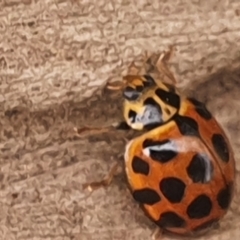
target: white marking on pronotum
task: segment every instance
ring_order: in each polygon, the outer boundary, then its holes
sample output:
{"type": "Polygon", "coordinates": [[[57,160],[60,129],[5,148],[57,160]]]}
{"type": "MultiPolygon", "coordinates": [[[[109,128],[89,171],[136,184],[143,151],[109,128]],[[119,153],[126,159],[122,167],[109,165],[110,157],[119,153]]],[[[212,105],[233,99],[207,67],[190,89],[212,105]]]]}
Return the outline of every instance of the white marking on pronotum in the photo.
{"type": "Polygon", "coordinates": [[[150,152],[151,150],[156,151],[173,151],[177,152],[177,146],[173,141],[169,141],[167,142],[162,144],[150,146],[143,149],[143,154],[147,156],[148,157],[150,156],[150,152]]]}
{"type": "Polygon", "coordinates": [[[146,125],[152,123],[157,123],[162,121],[162,117],[160,111],[159,113],[159,109],[155,106],[150,105],[146,105],[144,109],[143,113],[138,113],[135,118],[135,122],[138,123],[143,123],[141,124],[146,125]]]}

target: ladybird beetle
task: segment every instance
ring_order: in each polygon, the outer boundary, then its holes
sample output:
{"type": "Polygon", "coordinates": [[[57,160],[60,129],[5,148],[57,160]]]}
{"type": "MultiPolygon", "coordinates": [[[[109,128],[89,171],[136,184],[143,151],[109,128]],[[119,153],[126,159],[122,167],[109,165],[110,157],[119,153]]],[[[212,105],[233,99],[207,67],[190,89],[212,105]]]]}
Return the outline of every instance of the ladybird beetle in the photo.
{"type": "Polygon", "coordinates": [[[124,103],[124,118],[130,127],[137,130],[148,129],[145,133],[133,139],[127,144],[125,154],[125,170],[133,197],[141,206],[149,217],[161,228],[169,232],[180,234],[189,234],[206,228],[223,217],[227,211],[232,198],[235,175],[235,162],[231,147],[225,133],[204,104],[195,99],[182,96],[178,93],[174,86],[155,80],[149,75],[142,76],[127,76],[129,84],[123,89],[124,103]]]}
{"type": "MultiPolygon", "coordinates": [[[[123,113],[126,124],[133,129],[142,131],[141,135],[131,140],[127,143],[124,156],[125,162],[125,170],[130,189],[134,199],[140,204],[146,214],[160,229],[173,233],[183,235],[196,233],[207,228],[214,223],[216,223],[226,214],[233,195],[235,178],[235,162],[232,149],[226,135],[221,127],[203,103],[193,98],[187,97],[179,93],[175,86],[153,77],[149,74],[143,75],[132,74],[124,77],[123,98],[124,98],[123,113]]],[[[95,184],[96,186],[109,184],[113,176],[113,171],[108,178],[95,184]]],[[[162,67],[168,72],[168,68],[163,63],[162,67]]]]}

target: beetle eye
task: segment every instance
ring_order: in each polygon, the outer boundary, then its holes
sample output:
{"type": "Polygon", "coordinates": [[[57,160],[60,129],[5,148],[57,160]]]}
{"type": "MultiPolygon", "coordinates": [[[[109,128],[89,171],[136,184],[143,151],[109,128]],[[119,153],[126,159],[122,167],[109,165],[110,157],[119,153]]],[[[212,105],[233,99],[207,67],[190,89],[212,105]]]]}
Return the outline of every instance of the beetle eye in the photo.
{"type": "Polygon", "coordinates": [[[123,97],[128,100],[131,101],[137,100],[138,96],[139,97],[141,93],[141,92],[137,90],[139,89],[135,89],[129,86],[128,86],[124,89],[123,93],[123,97]]]}

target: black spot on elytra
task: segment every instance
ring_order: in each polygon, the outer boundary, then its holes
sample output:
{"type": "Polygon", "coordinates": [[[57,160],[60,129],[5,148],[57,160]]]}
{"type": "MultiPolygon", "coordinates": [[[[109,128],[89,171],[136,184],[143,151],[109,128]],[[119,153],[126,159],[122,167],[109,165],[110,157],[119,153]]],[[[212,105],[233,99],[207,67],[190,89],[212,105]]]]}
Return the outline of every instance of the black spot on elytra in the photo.
{"type": "Polygon", "coordinates": [[[212,143],[215,150],[218,155],[222,161],[226,162],[226,164],[229,160],[229,150],[226,142],[224,138],[221,134],[214,134],[212,137],[212,143]]]}
{"type": "Polygon", "coordinates": [[[142,204],[144,204],[153,205],[161,200],[161,199],[157,192],[152,189],[148,188],[146,188],[142,189],[133,191],[133,198],[138,202],[142,204]]]}
{"type": "Polygon", "coordinates": [[[208,157],[200,154],[195,154],[192,159],[186,170],[187,170],[188,175],[192,180],[195,183],[204,183],[209,182],[212,178],[213,170],[213,166],[208,157]]]}
{"type": "Polygon", "coordinates": [[[149,131],[158,127],[162,125],[162,123],[152,123],[144,125],[144,129],[148,131],[149,131]]]}
{"type": "Polygon", "coordinates": [[[201,224],[193,229],[193,231],[197,231],[195,232],[203,230],[207,228],[209,228],[213,226],[218,223],[219,220],[217,219],[212,219],[210,220],[209,220],[201,224]]]}
{"type": "Polygon", "coordinates": [[[220,190],[217,196],[217,200],[219,205],[222,209],[227,209],[229,207],[231,200],[232,196],[233,186],[234,185],[231,184],[227,185],[225,189],[220,190]]]}
{"type": "Polygon", "coordinates": [[[208,110],[204,104],[193,98],[188,98],[189,101],[193,104],[194,104],[196,112],[203,118],[207,120],[210,120],[212,117],[211,113],[208,110]]]}
{"type": "Polygon", "coordinates": [[[131,110],[130,110],[128,114],[128,118],[132,120],[131,121],[132,123],[135,122],[136,117],[137,113],[135,111],[131,110]]]}
{"type": "Polygon", "coordinates": [[[164,149],[164,145],[166,144],[170,144],[170,140],[156,141],[154,141],[150,139],[146,139],[143,143],[143,149],[148,148],[149,150],[150,156],[152,159],[153,160],[162,163],[166,163],[174,159],[177,155],[178,154],[177,151],[170,150],[166,148],[167,149],[164,149]],[[157,148],[162,148],[160,149],[157,148]]]}
{"type": "Polygon", "coordinates": [[[144,83],[143,81],[144,87],[148,87],[151,86],[156,85],[155,80],[149,75],[143,75],[143,77],[148,81],[144,81],[144,83]]]}
{"type": "Polygon", "coordinates": [[[179,109],[180,105],[180,99],[179,95],[178,95],[173,92],[169,92],[164,90],[160,88],[159,88],[155,90],[156,95],[165,103],[169,105],[178,109],[179,109]]]}
{"type": "Polygon", "coordinates": [[[186,224],[185,220],[175,213],[170,211],[168,212],[166,212],[162,213],[159,219],[160,220],[155,221],[155,222],[159,227],[164,228],[182,228],[186,226],[186,224]]]}
{"type": "Polygon", "coordinates": [[[150,168],[148,163],[142,159],[136,156],[135,155],[132,161],[132,168],[135,173],[144,174],[142,175],[147,175],[149,174],[149,170],[150,168]]]}
{"type": "Polygon", "coordinates": [[[206,217],[211,213],[212,207],[212,202],[210,198],[207,195],[203,194],[195,198],[190,204],[187,209],[187,215],[192,219],[198,219],[206,217]]]}
{"type": "Polygon", "coordinates": [[[177,115],[174,119],[182,135],[187,136],[194,136],[198,137],[200,136],[198,127],[198,123],[193,119],[189,117],[177,115]]]}
{"type": "Polygon", "coordinates": [[[123,91],[123,97],[128,100],[130,101],[134,101],[137,100],[141,93],[142,92],[137,91],[137,89],[132,88],[134,87],[127,86],[123,91]]]}
{"type": "Polygon", "coordinates": [[[160,189],[163,194],[168,200],[169,202],[174,203],[179,203],[183,199],[185,191],[186,186],[184,182],[177,178],[173,177],[169,177],[167,178],[163,178],[160,183],[159,185],[160,189]]]}

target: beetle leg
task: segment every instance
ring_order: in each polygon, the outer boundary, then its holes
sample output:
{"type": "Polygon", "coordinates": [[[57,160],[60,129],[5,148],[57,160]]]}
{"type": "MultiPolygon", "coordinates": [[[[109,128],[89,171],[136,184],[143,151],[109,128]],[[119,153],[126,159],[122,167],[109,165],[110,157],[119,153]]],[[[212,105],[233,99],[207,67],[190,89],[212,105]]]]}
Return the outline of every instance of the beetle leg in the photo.
{"type": "Polygon", "coordinates": [[[73,129],[76,136],[84,137],[92,135],[97,135],[103,133],[108,132],[112,130],[124,130],[126,131],[131,129],[129,125],[124,121],[122,121],[113,124],[109,126],[103,127],[91,127],[85,126],[81,128],[74,127],[73,129]]]}
{"type": "Polygon", "coordinates": [[[102,133],[110,131],[110,130],[112,127],[113,126],[101,127],[92,127],[84,126],[86,127],[78,128],[74,127],[74,129],[73,129],[75,133],[75,135],[83,137],[91,135],[101,134],[102,133]]]}
{"type": "Polygon", "coordinates": [[[151,235],[152,240],[161,240],[162,238],[162,233],[163,233],[161,229],[158,227],[156,227],[156,228],[151,235]]]}
{"type": "Polygon", "coordinates": [[[87,190],[91,192],[98,189],[102,187],[106,187],[110,185],[113,179],[117,172],[118,168],[118,163],[116,163],[111,169],[109,172],[102,180],[88,183],[85,183],[82,185],[83,189],[89,189],[87,190]]]}
{"type": "Polygon", "coordinates": [[[173,85],[176,85],[177,83],[177,81],[172,72],[169,70],[168,63],[172,57],[173,55],[174,50],[175,50],[173,46],[170,46],[168,51],[161,53],[156,63],[156,66],[159,71],[160,72],[164,74],[173,85]]]}
{"type": "Polygon", "coordinates": [[[124,86],[124,82],[122,81],[116,81],[118,82],[109,83],[109,81],[106,85],[106,88],[110,90],[115,91],[122,90],[124,86]]]}

